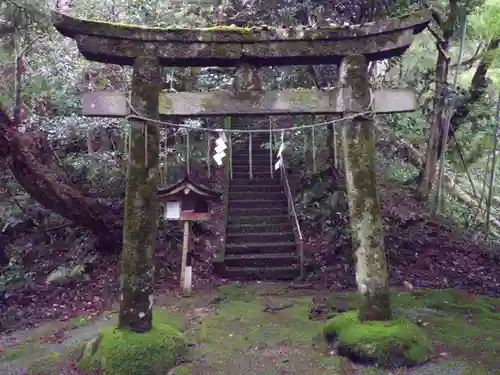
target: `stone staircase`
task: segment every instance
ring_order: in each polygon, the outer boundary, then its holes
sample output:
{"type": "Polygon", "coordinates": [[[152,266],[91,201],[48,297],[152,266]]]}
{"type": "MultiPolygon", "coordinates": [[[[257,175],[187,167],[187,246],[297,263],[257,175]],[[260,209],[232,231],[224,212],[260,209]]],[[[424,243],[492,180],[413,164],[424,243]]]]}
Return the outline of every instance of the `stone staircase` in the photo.
{"type": "Polygon", "coordinates": [[[288,214],[286,194],[278,171],[274,171],[274,177],[271,177],[269,151],[262,148],[261,144],[268,141],[267,134],[261,136],[257,134],[252,136],[252,162],[253,180],[249,175],[249,149],[248,145],[233,149],[232,161],[233,175],[229,183],[228,196],[228,215],[226,231],[226,243],[223,272],[225,277],[236,279],[254,279],[279,280],[294,279],[300,275],[298,251],[292,221],[288,214]]]}

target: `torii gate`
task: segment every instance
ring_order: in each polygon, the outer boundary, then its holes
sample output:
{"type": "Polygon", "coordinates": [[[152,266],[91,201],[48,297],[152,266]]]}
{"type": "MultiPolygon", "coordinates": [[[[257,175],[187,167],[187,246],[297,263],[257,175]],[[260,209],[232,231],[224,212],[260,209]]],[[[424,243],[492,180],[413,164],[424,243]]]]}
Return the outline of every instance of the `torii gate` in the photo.
{"type": "MultiPolygon", "coordinates": [[[[92,61],[133,66],[131,106],[146,118],[157,119],[161,116],[178,116],[182,117],[323,114],[351,114],[371,112],[388,113],[411,111],[416,109],[415,94],[410,90],[380,89],[373,92],[369,89],[367,63],[401,55],[410,47],[414,36],[426,28],[432,17],[427,10],[421,10],[406,16],[353,26],[331,26],[308,29],[241,28],[237,27],[189,28],[152,28],[77,19],[56,12],[52,14],[53,24],[60,33],[75,40],[83,56],[92,61]],[[263,92],[258,78],[257,67],[264,66],[300,65],[341,64],[341,87],[330,91],[307,90],[276,92],[263,92]],[[234,91],[210,93],[161,93],[161,66],[236,66],[238,68],[234,91]]],[[[151,328],[151,315],[156,225],[155,221],[159,155],[159,131],[155,123],[131,118],[131,149],[125,205],[124,244],[122,259],[122,302],[119,325],[128,327],[138,332],[151,328]],[[152,215],[140,216],[145,210],[152,215]]],[[[362,161],[364,152],[373,152],[375,147],[372,120],[361,117],[349,120],[344,135],[348,191],[357,191],[349,203],[350,207],[378,206],[378,198],[371,193],[375,178],[370,171],[373,160],[362,161]]],[[[126,116],[131,113],[123,95],[118,93],[101,93],[89,95],[84,103],[84,114],[96,116],[126,116]]],[[[363,223],[359,210],[351,209],[351,222],[363,223]]]]}

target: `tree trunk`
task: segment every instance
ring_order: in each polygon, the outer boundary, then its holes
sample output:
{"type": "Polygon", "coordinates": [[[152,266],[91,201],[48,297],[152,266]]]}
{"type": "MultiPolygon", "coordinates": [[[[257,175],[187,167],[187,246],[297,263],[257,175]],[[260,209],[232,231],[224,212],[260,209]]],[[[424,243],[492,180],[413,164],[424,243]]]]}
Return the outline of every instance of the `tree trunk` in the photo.
{"type": "Polygon", "coordinates": [[[424,166],[418,178],[418,195],[423,199],[428,199],[431,190],[435,179],[437,163],[440,156],[440,150],[447,118],[447,99],[449,95],[448,90],[448,75],[450,60],[448,56],[449,44],[455,30],[459,12],[458,0],[449,0],[447,19],[443,22],[440,15],[436,20],[442,32],[442,37],[436,34],[436,38],[440,39],[436,42],[438,53],[435,72],[435,90],[434,95],[433,110],[430,124],[428,144],[424,166]]]}
{"type": "Polygon", "coordinates": [[[448,42],[438,43],[438,55],[436,64],[435,81],[436,89],[435,87],[434,102],[431,124],[429,130],[429,137],[425,162],[419,177],[418,195],[423,199],[428,199],[430,192],[432,188],[432,184],[435,179],[437,163],[439,159],[439,151],[446,119],[447,79],[448,75],[449,59],[446,54],[448,49],[448,42]]]}
{"type": "MultiPolygon", "coordinates": [[[[374,126],[377,134],[387,137],[386,142],[382,141],[382,147],[386,146],[390,146],[395,149],[399,156],[417,168],[421,168],[423,164],[423,155],[411,145],[399,139],[395,136],[377,125],[374,126]]],[[[447,174],[445,174],[443,184],[444,188],[453,196],[461,201],[474,210],[480,209],[480,204],[457,186],[451,182],[452,178],[447,174]]],[[[490,221],[496,228],[500,229],[500,220],[495,218],[490,221]]],[[[484,214],[478,215],[478,220],[484,223],[485,219],[484,214]]],[[[482,184],[478,184],[479,187],[482,184]]]]}
{"type": "Polygon", "coordinates": [[[23,57],[21,53],[21,39],[19,34],[20,33],[16,31],[13,36],[14,44],[15,55],[14,66],[15,70],[14,89],[14,96],[13,123],[19,126],[22,122],[22,118],[21,115],[23,106],[22,97],[22,77],[23,61],[23,57]]]}
{"type": "MultiPolygon", "coordinates": [[[[139,333],[148,332],[152,327],[152,313],[154,282],[154,252],[156,245],[157,219],[157,197],[160,132],[156,124],[132,119],[130,123],[131,127],[131,151],[127,174],[121,272],[121,300],[118,326],[122,329],[126,329],[139,333]]],[[[158,118],[158,100],[161,82],[161,68],[156,58],[137,58],[134,65],[132,88],[131,104],[139,113],[150,118],[158,118]]]]}
{"type": "MultiPolygon", "coordinates": [[[[359,117],[351,120],[347,120],[343,127],[343,146],[345,162],[346,184],[347,188],[350,217],[351,234],[356,261],[356,280],[361,298],[359,317],[361,321],[372,320],[387,320],[391,318],[391,312],[388,283],[388,272],[384,246],[383,225],[380,210],[380,204],[377,192],[376,169],[376,154],[373,118],[359,117]]],[[[343,99],[349,112],[353,113],[366,111],[369,107],[371,102],[367,63],[365,57],[360,55],[346,57],[343,62],[341,78],[344,89],[344,95],[343,99]]]]}
{"type": "MultiPolygon", "coordinates": [[[[481,100],[484,96],[488,87],[487,73],[493,62],[494,56],[492,56],[495,50],[499,48],[500,44],[500,39],[494,39],[488,44],[474,73],[468,93],[465,97],[458,101],[458,105],[451,118],[450,123],[450,127],[448,133],[448,140],[453,139],[453,135],[457,130],[465,121],[470,113],[473,106],[481,100]]],[[[437,160],[441,159],[443,138],[444,134],[441,134],[438,151],[437,160]]],[[[472,128],[473,133],[476,129],[472,128]]]]}
{"type": "Polygon", "coordinates": [[[44,207],[79,225],[86,227],[98,236],[101,250],[106,251],[112,251],[119,248],[121,241],[121,233],[122,221],[120,216],[114,214],[110,208],[100,204],[97,200],[86,197],[78,190],[69,184],[61,182],[59,176],[49,168],[52,152],[45,135],[41,132],[19,133],[16,125],[0,107],[0,158],[4,159],[17,181],[25,190],[28,194],[44,207]]]}

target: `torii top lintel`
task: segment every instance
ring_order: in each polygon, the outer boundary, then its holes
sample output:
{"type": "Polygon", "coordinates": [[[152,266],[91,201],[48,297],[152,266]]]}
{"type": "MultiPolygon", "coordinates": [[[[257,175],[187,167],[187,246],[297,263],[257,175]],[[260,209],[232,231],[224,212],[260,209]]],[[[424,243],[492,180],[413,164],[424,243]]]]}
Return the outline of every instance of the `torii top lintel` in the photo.
{"type": "Polygon", "coordinates": [[[218,27],[206,28],[145,27],[79,19],[56,12],[52,13],[53,24],[60,33],[75,40],[81,52],[88,60],[121,65],[133,65],[135,59],[141,57],[156,57],[162,66],[238,66],[242,61],[258,66],[338,64],[345,55],[362,54],[370,61],[385,59],[403,54],[411,44],[414,35],[424,31],[431,19],[430,13],[424,9],[405,16],[352,26],[332,26],[306,29],[292,28],[287,29],[265,28],[218,27]]]}

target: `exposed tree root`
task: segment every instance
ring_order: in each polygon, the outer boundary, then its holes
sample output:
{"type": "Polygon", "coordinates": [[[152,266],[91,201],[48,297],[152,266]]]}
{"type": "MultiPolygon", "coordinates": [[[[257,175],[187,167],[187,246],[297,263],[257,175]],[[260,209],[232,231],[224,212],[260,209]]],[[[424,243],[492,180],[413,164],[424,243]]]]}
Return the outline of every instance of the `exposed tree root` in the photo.
{"type": "Polygon", "coordinates": [[[121,241],[122,218],[96,199],[86,197],[75,187],[66,182],[62,182],[58,173],[54,173],[54,169],[63,170],[58,162],[53,159],[51,149],[43,132],[36,132],[21,133],[6,113],[0,107],[0,156],[9,168],[17,181],[27,193],[44,207],[56,213],[78,225],[88,228],[99,238],[99,246],[102,250],[111,251],[118,249],[121,241]],[[50,169],[49,166],[56,166],[50,169]]]}

